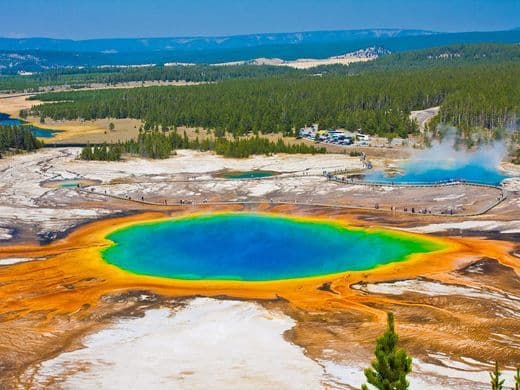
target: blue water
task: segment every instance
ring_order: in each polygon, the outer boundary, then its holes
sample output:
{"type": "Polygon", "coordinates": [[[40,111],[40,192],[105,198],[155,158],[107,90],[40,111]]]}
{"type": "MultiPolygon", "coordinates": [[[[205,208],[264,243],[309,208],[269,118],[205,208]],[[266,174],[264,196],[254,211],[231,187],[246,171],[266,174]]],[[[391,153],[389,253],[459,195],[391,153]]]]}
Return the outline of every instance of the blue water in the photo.
{"type": "Polygon", "coordinates": [[[274,172],[266,171],[247,171],[245,172],[233,172],[224,174],[223,177],[230,179],[256,179],[270,177],[274,176],[275,174],[274,172]]]}
{"type": "MultiPolygon", "coordinates": [[[[39,128],[39,127],[32,126],[26,125],[30,129],[34,136],[42,138],[49,138],[53,137],[55,133],[60,131],[39,128]]],[[[8,115],[0,112],[0,125],[9,126],[16,126],[25,125],[26,122],[24,122],[18,119],[12,118],[8,115]]]]}
{"type": "Polygon", "coordinates": [[[75,181],[72,181],[68,182],[64,182],[59,185],[60,188],[65,188],[78,187],[79,183],[75,181]]]}
{"type": "Polygon", "coordinates": [[[431,184],[458,181],[463,181],[482,184],[495,185],[499,185],[508,176],[496,167],[485,165],[487,161],[480,161],[470,160],[463,164],[455,164],[448,162],[415,161],[402,165],[403,174],[393,177],[387,177],[383,171],[377,171],[371,172],[365,176],[365,181],[402,184],[402,183],[415,184],[431,184]]]}
{"type": "Polygon", "coordinates": [[[116,244],[103,251],[103,257],[109,263],[138,274],[193,280],[237,280],[254,281],[277,280],[332,274],[353,270],[367,270],[380,265],[402,260],[414,253],[422,253],[440,249],[439,243],[391,231],[371,231],[359,229],[349,229],[335,223],[300,220],[279,216],[255,214],[235,214],[231,213],[184,218],[175,220],[135,225],[115,232],[107,237],[116,244]]]}
{"type": "Polygon", "coordinates": [[[21,124],[21,122],[20,120],[11,118],[10,116],[6,114],[0,113],[0,125],[11,126],[17,126],[21,124]]]}

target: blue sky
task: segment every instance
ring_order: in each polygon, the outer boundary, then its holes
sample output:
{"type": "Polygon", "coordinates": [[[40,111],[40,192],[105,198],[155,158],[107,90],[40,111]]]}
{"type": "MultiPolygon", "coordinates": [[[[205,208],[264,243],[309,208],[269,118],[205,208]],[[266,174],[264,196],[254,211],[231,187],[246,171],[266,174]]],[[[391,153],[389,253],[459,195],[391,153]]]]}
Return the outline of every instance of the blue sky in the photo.
{"type": "Polygon", "coordinates": [[[442,31],[476,31],[499,30],[520,27],[520,0],[297,0],[87,0],[0,0],[0,37],[30,37],[34,36],[77,39],[119,37],[148,37],[218,35],[230,35],[263,32],[280,32],[388,27],[393,28],[409,28],[442,31]]]}

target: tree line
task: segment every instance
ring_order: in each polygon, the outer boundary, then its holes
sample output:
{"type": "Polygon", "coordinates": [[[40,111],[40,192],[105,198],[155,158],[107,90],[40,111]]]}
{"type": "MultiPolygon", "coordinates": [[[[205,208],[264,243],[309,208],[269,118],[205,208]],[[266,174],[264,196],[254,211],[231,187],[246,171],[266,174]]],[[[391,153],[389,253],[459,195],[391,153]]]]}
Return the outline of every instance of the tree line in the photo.
{"type": "Polygon", "coordinates": [[[116,161],[121,159],[122,152],[153,159],[166,159],[177,149],[192,149],[202,151],[213,151],[217,154],[225,157],[246,158],[252,155],[280,153],[295,154],[308,154],[325,153],[325,148],[318,148],[301,143],[293,144],[286,144],[281,138],[275,142],[258,136],[247,138],[239,138],[231,140],[224,138],[210,139],[210,138],[190,140],[185,132],[182,136],[175,131],[171,131],[167,134],[160,131],[140,131],[137,139],[115,144],[89,145],[83,147],[79,158],[85,160],[116,161]]]}
{"type": "Polygon", "coordinates": [[[101,145],[96,145],[92,146],[88,144],[82,148],[81,153],[79,159],[87,161],[119,161],[121,158],[121,148],[116,145],[108,145],[106,142],[101,145]]]}
{"type": "Polygon", "coordinates": [[[144,120],[148,127],[159,126],[166,128],[173,126],[201,127],[215,130],[217,137],[229,132],[237,136],[253,133],[281,133],[292,136],[300,128],[311,123],[319,123],[322,128],[341,127],[353,130],[360,129],[369,134],[391,137],[404,137],[417,131],[417,124],[409,119],[410,111],[441,105],[441,122],[464,128],[480,127],[493,128],[517,125],[520,117],[520,63],[515,64],[481,65],[386,72],[374,72],[351,76],[332,75],[308,78],[294,77],[274,77],[263,79],[229,80],[220,83],[183,87],[159,87],[49,93],[40,95],[37,99],[52,102],[33,107],[32,114],[57,119],[135,118],[144,120]]]}
{"type": "Polygon", "coordinates": [[[68,86],[74,89],[87,86],[94,83],[111,84],[126,82],[167,81],[216,82],[230,79],[259,78],[288,75],[301,77],[319,74],[334,74],[353,75],[366,72],[396,70],[407,70],[415,68],[454,66],[483,63],[492,64],[520,61],[520,46],[513,44],[479,43],[477,44],[461,44],[402,52],[382,56],[373,61],[343,65],[326,65],[308,69],[294,69],[282,66],[243,64],[219,66],[198,64],[199,65],[162,65],[142,67],[124,67],[58,68],[30,75],[0,75],[0,91],[37,91],[45,87],[68,86]]]}
{"type": "Polygon", "coordinates": [[[314,69],[317,72],[327,73],[348,74],[353,75],[365,72],[420,69],[429,68],[456,67],[469,65],[486,64],[490,65],[512,63],[520,61],[520,45],[516,44],[486,43],[476,43],[474,44],[458,44],[415,50],[394,53],[380,57],[373,61],[356,63],[350,64],[349,66],[335,65],[330,65],[318,67],[314,69]]]}
{"type": "Polygon", "coordinates": [[[100,67],[82,69],[74,68],[59,68],[27,76],[12,75],[8,76],[0,76],[0,91],[37,91],[44,87],[63,86],[68,86],[72,88],[79,88],[98,83],[111,85],[119,83],[130,82],[161,81],[214,82],[232,79],[255,78],[262,78],[279,75],[287,75],[306,74],[306,72],[287,67],[264,65],[239,64],[231,66],[223,65],[171,65],[166,66],[162,65],[143,67],[118,67],[98,68],[100,67]]]}
{"type": "Polygon", "coordinates": [[[2,153],[10,150],[19,151],[32,151],[42,147],[43,143],[34,136],[29,128],[22,126],[4,126],[0,125],[0,158],[2,153]]]}

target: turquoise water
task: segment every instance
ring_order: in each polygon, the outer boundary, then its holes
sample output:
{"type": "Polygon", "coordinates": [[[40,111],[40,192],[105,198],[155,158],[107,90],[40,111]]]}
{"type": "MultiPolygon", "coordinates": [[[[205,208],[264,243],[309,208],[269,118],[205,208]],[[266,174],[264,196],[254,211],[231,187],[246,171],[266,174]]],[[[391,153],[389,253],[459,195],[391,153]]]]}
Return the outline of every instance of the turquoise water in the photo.
{"type": "Polygon", "coordinates": [[[269,177],[273,176],[276,174],[274,172],[264,171],[248,171],[246,172],[236,172],[224,174],[223,177],[230,179],[246,179],[251,178],[253,179],[269,177]]]}
{"type": "Polygon", "coordinates": [[[78,186],[78,182],[72,181],[68,182],[64,182],[59,185],[59,187],[64,188],[76,187],[78,186]]]}
{"type": "MultiPolygon", "coordinates": [[[[34,136],[42,138],[49,138],[53,137],[55,133],[60,132],[55,130],[43,129],[38,127],[26,125],[30,129],[34,136]]],[[[9,126],[18,126],[23,125],[27,122],[20,121],[22,120],[12,118],[8,115],[0,112],[0,125],[9,126]]]]}
{"type": "Polygon", "coordinates": [[[365,270],[384,264],[402,260],[414,253],[424,253],[440,249],[439,244],[428,240],[419,240],[414,237],[387,231],[369,231],[358,229],[349,229],[333,223],[301,220],[278,216],[254,214],[217,214],[135,225],[115,232],[107,236],[116,244],[103,251],[103,257],[109,263],[131,272],[139,274],[190,280],[228,280],[261,281],[287,279],[339,273],[344,271],[365,270]]]}
{"type": "Polygon", "coordinates": [[[498,185],[508,177],[496,167],[486,165],[487,161],[475,160],[470,160],[463,164],[450,164],[450,161],[442,162],[418,161],[409,163],[402,166],[403,174],[393,177],[387,177],[383,171],[375,171],[370,173],[365,176],[365,181],[371,182],[420,184],[420,183],[431,184],[459,181],[463,181],[481,184],[498,185]]]}

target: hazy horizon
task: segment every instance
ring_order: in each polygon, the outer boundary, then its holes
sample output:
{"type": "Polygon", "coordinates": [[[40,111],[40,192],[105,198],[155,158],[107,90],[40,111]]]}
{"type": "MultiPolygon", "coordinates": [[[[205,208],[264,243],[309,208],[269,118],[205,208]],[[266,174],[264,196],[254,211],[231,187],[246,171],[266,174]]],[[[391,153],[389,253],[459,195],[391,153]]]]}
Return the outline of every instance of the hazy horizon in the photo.
{"type": "Polygon", "coordinates": [[[136,39],[166,39],[213,38],[220,38],[246,36],[261,35],[267,35],[307,33],[329,32],[342,31],[384,30],[392,30],[411,31],[415,30],[441,34],[446,33],[461,33],[484,32],[514,31],[520,28],[515,28],[495,30],[473,30],[452,32],[446,31],[440,31],[423,29],[378,27],[368,27],[361,29],[345,29],[321,30],[282,31],[278,32],[263,31],[241,34],[219,35],[188,35],[154,36],[150,37],[146,36],[127,36],[125,37],[111,36],[95,38],[58,38],[46,36],[28,36],[22,37],[4,36],[0,35],[0,39],[44,39],[63,40],[78,41],[101,40],[113,40],[136,39]]]}
{"type": "Polygon", "coordinates": [[[280,1],[222,0],[217,3],[209,0],[193,0],[189,2],[174,0],[114,0],[110,1],[94,0],[86,1],[72,0],[27,0],[15,3],[10,0],[0,0],[3,17],[0,26],[0,38],[45,38],[78,40],[132,38],[210,37],[278,33],[375,29],[423,30],[441,32],[504,31],[520,27],[520,0],[503,0],[499,2],[490,0],[397,0],[390,2],[379,0],[356,1],[352,0],[286,0],[280,1]]]}

